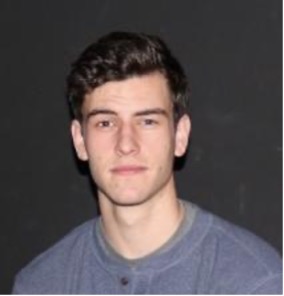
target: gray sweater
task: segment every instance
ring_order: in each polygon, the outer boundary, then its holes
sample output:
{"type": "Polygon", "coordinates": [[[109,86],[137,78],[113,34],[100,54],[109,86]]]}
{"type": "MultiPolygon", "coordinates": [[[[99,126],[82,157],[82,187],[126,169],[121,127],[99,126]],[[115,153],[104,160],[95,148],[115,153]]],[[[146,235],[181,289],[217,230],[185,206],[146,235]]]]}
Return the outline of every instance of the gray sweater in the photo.
{"type": "Polygon", "coordinates": [[[282,265],[280,257],[269,245],[249,232],[231,224],[191,204],[184,202],[186,209],[185,219],[173,237],[161,248],[148,256],[135,260],[127,260],[116,253],[106,241],[102,233],[100,225],[100,218],[89,221],[75,229],[55,245],[35,259],[17,275],[14,287],[13,293],[18,294],[282,294],[282,265]]]}

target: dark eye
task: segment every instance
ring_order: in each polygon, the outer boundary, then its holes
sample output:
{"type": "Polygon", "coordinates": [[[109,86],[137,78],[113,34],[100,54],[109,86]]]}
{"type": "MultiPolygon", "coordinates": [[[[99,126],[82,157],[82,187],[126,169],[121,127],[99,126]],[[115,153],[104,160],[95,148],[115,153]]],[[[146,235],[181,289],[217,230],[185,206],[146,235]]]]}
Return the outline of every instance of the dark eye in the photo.
{"type": "Polygon", "coordinates": [[[103,120],[97,123],[97,127],[104,128],[112,127],[113,125],[114,124],[110,121],[106,120],[103,120]]]}
{"type": "Polygon", "coordinates": [[[144,125],[153,125],[157,124],[157,121],[152,119],[145,119],[144,121],[144,125]]]}

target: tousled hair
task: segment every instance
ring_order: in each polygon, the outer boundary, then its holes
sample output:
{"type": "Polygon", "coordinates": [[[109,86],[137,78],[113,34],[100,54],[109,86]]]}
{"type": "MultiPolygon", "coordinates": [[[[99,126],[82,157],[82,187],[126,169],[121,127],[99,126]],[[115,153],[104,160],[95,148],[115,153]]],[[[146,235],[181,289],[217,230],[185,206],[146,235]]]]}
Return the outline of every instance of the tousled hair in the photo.
{"type": "Polygon", "coordinates": [[[158,37],[141,33],[119,32],[113,32],[102,37],[88,47],[86,49],[72,65],[70,73],[67,78],[67,95],[73,115],[78,120],[82,121],[82,107],[85,95],[90,93],[96,88],[107,82],[114,81],[121,81],[134,76],[141,76],[155,72],[159,72],[166,78],[169,89],[172,95],[174,117],[176,121],[187,112],[188,96],[188,90],[187,79],[181,66],[163,41],[158,37]]]}

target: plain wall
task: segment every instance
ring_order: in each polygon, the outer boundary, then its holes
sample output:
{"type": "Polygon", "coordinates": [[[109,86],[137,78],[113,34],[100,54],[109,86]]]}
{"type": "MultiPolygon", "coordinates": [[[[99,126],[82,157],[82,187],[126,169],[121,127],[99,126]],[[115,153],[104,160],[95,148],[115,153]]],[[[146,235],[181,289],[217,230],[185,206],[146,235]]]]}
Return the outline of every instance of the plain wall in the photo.
{"type": "Polygon", "coordinates": [[[46,249],[76,225],[96,215],[96,205],[90,189],[88,177],[80,172],[76,163],[69,133],[70,118],[65,97],[65,78],[70,68],[70,64],[84,48],[102,34],[117,30],[143,31],[152,34],[157,34],[166,40],[172,50],[184,66],[192,89],[190,108],[192,119],[192,139],[184,168],[176,173],[180,197],[192,202],[256,233],[281,251],[282,247],[282,2],[278,0],[249,0],[123,1],[93,1],[42,1],[30,0],[26,1],[0,1],[0,44],[1,112],[0,121],[1,143],[1,214],[0,293],[9,293],[15,273],[37,255],[46,249]]]}

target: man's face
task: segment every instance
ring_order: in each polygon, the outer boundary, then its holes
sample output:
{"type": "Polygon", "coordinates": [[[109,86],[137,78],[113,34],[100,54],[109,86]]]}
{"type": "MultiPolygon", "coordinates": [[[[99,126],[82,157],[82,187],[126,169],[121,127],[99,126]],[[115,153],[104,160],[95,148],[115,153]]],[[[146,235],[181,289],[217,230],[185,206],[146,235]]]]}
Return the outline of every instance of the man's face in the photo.
{"type": "Polygon", "coordinates": [[[176,129],[174,126],[171,97],[165,78],[159,73],[130,78],[125,80],[105,83],[86,96],[82,110],[84,120],[80,124],[76,119],[72,123],[72,134],[74,143],[78,156],[82,160],[88,160],[92,176],[98,188],[99,198],[106,198],[114,204],[119,205],[138,205],[154,197],[172,193],[174,189],[173,174],[173,164],[174,156],[182,156],[186,150],[190,125],[189,117],[185,116],[178,122],[176,129]]]}

